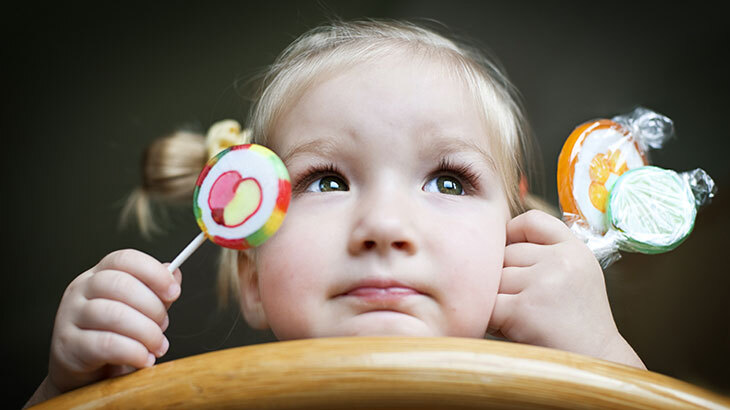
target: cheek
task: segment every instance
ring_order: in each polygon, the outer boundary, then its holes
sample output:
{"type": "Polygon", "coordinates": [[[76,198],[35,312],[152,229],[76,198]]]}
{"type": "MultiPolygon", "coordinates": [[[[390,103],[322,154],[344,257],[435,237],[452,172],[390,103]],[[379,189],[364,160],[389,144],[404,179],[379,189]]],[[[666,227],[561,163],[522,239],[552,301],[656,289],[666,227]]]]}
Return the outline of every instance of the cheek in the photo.
{"type": "MultiPolygon", "coordinates": [[[[258,262],[258,272],[259,288],[262,305],[270,328],[279,340],[291,339],[301,337],[306,337],[307,319],[307,308],[310,304],[310,297],[312,293],[309,287],[313,285],[311,279],[306,277],[306,266],[309,262],[305,255],[301,255],[290,249],[284,254],[262,250],[258,262]]],[[[273,251],[275,247],[268,248],[273,251]]]]}
{"type": "Polygon", "coordinates": [[[506,232],[506,221],[502,218],[495,218],[490,221],[474,219],[471,223],[458,226],[459,235],[452,235],[448,243],[440,252],[441,258],[448,267],[445,271],[447,280],[442,281],[443,292],[450,318],[448,332],[453,335],[472,337],[483,337],[492,313],[502,274],[506,232]]]}
{"type": "Polygon", "coordinates": [[[325,269],[329,261],[324,257],[327,237],[317,234],[316,230],[312,229],[300,218],[291,218],[277,233],[259,248],[257,262],[260,296],[268,323],[277,338],[281,340],[309,337],[314,324],[315,315],[320,305],[320,299],[327,295],[325,269]]]}
{"type": "Polygon", "coordinates": [[[449,316],[447,330],[450,335],[465,337],[481,338],[485,335],[494,307],[501,277],[502,264],[494,259],[475,259],[458,267],[458,271],[450,279],[444,290],[448,295],[445,304],[446,311],[449,316]]]}
{"type": "Polygon", "coordinates": [[[458,224],[452,224],[450,229],[446,232],[436,241],[431,244],[433,251],[441,255],[440,259],[447,261],[458,269],[459,274],[467,276],[467,280],[472,277],[483,277],[487,273],[497,272],[500,276],[503,262],[506,239],[506,219],[501,215],[490,218],[486,217],[478,218],[478,214],[471,218],[466,213],[463,218],[458,219],[458,224]]]}
{"type": "Polygon", "coordinates": [[[490,227],[481,229],[477,226],[471,226],[473,240],[467,241],[462,246],[468,249],[467,253],[473,257],[469,258],[472,262],[470,267],[466,269],[474,278],[487,287],[491,295],[497,292],[502,273],[506,238],[506,219],[495,218],[496,222],[490,226],[486,224],[481,225],[490,227]]]}
{"type": "Polygon", "coordinates": [[[448,275],[450,285],[459,289],[450,293],[468,297],[471,302],[496,293],[502,273],[504,252],[504,246],[502,241],[464,241],[454,246],[458,246],[458,254],[455,248],[450,263],[452,275],[448,275]]]}
{"type": "Polygon", "coordinates": [[[324,241],[327,237],[321,234],[329,228],[303,215],[301,211],[297,206],[292,206],[289,213],[280,230],[258,249],[258,271],[263,280],[270,282],[281,282],[281,286],[292,281],[300,281],[305,278],[323,262],[322,258],[326,245],[324,241]]]}

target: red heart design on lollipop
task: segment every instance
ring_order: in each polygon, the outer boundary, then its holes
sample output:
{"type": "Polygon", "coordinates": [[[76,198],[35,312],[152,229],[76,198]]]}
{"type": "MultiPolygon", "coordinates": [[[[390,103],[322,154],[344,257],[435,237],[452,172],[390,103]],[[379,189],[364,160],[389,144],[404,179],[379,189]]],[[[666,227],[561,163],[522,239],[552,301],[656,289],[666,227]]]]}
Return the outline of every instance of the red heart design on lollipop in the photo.
{"type": "Polygon", "coordinates": [[[282,223],[288,207],[291,196],[291,188],[289,174],[281,159],[272,151],[263,146],[255,144],[244,144],[228,148],[209,160],[199,175],[193,195],[193,212],[201,231],[174,259],[168,266],[168,271],[173,272],[207,239],[223,247],[240,250],[252,248],[261,245],[278,230],[282,223]],[[267,201],[263,202],[265,194],[267,201]]]}
{"type": "Polygon", "coordinates": [[[243,224],[257,212],[262,202],[262,191],[259,182],[253,177],[244,178],[236,171],[229,171],[220,175],[212,185],[208,201],[212,213],[212,217],[215,222],[226,227],[235,227],[243,224]]]}

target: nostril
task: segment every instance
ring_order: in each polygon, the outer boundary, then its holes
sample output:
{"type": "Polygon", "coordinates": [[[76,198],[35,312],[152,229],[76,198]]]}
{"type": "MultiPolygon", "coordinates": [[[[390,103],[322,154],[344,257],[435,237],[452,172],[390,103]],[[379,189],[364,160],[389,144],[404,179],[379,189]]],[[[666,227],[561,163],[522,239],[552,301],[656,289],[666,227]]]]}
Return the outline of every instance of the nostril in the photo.
{"type": "Polygon", "coordinates": [[[396,249],[401,250],[405,248],[406,246],[406,242],[402,241],[395,241],[397,242],[393,242],[392,246],[396,249]]]}
{"type": "Polygon", "coordinates": [[[373,249],[371,248],[375,247],[375,242],[371,240],[368,240],[364,242],[364,245],[365,249],[373,249]]]}

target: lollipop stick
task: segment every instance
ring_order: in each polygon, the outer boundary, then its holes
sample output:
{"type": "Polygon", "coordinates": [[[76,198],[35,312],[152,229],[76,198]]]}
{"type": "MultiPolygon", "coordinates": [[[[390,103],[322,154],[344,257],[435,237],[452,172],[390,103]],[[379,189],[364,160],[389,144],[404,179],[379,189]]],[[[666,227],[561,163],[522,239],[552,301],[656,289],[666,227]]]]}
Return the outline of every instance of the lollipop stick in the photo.
{"type": "Polygon", "coordinates": [[[202,232],[192,240],[178,255],[172,262],[168,267],[169,272],[174,272],[190,255],[196,251],[203,242],[205,242],[206,238],[203,232],[202,232]]]}

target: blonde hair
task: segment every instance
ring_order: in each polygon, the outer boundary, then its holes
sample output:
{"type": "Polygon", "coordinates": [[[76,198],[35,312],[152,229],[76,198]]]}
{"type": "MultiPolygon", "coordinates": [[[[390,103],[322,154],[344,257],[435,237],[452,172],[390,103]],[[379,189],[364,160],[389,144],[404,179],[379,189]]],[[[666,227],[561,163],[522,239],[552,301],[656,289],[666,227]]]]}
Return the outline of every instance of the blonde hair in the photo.
{"type": "MultiPolygon", "coordinates": [[[[253,137],[251,142],[266,145],[279,120],[304,92],[328,73],[339,70],[392,53],[407,52],[443,61],[466,85],[479,107],[490,136],[497,137],[488,139],[505,188],[511,214],[516,215],[534,207],[556,213],[540,199],[520,190],[525,178],[530,179],[535,171],[531,168],[538,162],[537,153],[518,93],[494,60],[473,46],[439,33],[435,30],[408,22],[387,20],[362,20],[349,22],[337,21],[313,29],[303,34],[284,50],[264,74],[249,114],[248,123],[253,137]]],[[[239,274],[250,280],[255,280],[255,260],[253,251],[239,252],[223,249],[219,272],[219,288],[221,300],[225,302],[232,291],[237,296],[239,274]]],[[[147,161],[152,161],[148,150],[147,161]]],[[[193,183],[187,188],[192,193],[193,183]]]]}

